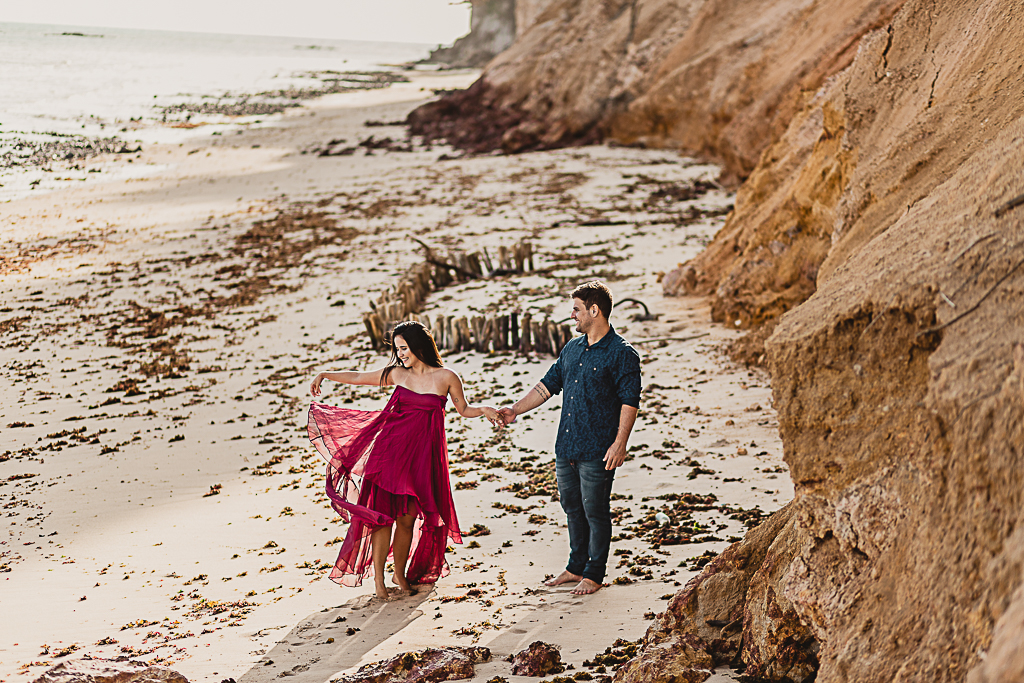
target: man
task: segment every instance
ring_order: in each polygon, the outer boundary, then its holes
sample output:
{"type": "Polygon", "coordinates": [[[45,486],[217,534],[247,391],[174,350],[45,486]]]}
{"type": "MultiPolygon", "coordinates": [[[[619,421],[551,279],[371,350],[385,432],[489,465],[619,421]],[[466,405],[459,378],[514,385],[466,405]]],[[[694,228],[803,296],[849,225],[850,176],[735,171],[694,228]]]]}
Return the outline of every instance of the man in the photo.
{"type": "Polygon", "coordinates": [[[628,440],[638,412],[641,383],[639,355],[609,324],[613,298],[610,291],[602,282],[594,281],[580,285],[572,294],[572,319],[576,321],[576,331],[583,334],[567,344],[542,380],[527,394],[512,406],[500,410],[504,424],[511,424],[516,417],[539,406],[554,394],[565,391],[555,447],[556,474],[560,500],[567,517],[570,551],[568,564],[561,574],[545,583],[549,586],[577,583],[571,593],[579,595],[590,594],[601,588],[605,575],[611,536],[610,498],[615,469],[624,462],[628,440]]]}

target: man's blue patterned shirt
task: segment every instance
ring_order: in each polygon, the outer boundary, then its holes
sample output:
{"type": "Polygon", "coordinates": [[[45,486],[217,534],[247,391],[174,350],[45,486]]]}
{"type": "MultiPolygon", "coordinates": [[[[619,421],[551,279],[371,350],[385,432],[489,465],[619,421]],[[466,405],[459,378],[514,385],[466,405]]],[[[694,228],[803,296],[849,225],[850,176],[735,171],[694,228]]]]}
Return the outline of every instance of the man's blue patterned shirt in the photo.
{"type": "Polygon", "coordinates": [[[640,357],[636,350],[611,328],[607,334],[591,346],[585,334],[570,341],[541,381],[553,395],[565,391],[555,446],[556,457],[574,460],[601,460],[616,438],[622,405],[639,408],[641,385],[640,357]]]}

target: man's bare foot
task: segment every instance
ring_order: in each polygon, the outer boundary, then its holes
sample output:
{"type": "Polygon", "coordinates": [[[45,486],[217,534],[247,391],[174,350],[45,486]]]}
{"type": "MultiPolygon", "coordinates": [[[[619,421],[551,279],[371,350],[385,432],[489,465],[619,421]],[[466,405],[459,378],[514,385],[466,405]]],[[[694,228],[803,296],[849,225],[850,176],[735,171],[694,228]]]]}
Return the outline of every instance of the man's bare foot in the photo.
{"type": "Polygon", "coordinates": [[[602,584],[596,582],[590,579],[583,578],[571,592],[573,595],[586,595],[594,593],[602,587],[602,584]]]}
{"type": "Polygon", "coordinates": [[[564,571],[556,577],[544,582],[544,585],[552,587],[567,583],[581,582],[582,578],[581,576],[573,574],[567,571],[564,571]]]}

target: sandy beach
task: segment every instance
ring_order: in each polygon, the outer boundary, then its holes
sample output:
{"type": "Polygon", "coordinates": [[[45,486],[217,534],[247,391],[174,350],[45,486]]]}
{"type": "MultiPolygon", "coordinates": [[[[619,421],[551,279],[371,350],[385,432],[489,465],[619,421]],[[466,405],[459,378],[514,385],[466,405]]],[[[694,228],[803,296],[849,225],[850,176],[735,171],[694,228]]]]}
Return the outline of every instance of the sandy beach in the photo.
{"type": "MultiPolygon", "coordinates": [[[[439,88],[467,87],[475,72],[420,73],[385,90],[330,95],[254,126],[92,162],[104,170],[70,187],[0,205],[0,323],[4,380],[0,393],[0,493],[5,531],[0,538],[0,681],[30,680],[61,660],[126,656],[172,667],[192,681],[324,681],[361,664],[422,647],[448,644],[488,646],[494,660],[477,667],[476,680],[511,676],[504,658],[538,640],[557,645],[574,670],[619,639],[638,640],[669,597],[715,554],[792,497],[766,373],[731,364],[721,349],[739,333],[712,322],[705,299],[663,297],[660,275],[698,253],[721,226],[734,196],[717,186],[718,169],[668,151],[599,146],[463,159],[446,147],[405,146],[404,128],[395,123],[439,88]],[[438,248],[493,249],[528,238],[534,245],[536,271],[454,284],[430,295],[423,313],[432,316],[520,310],[560,320],[569,317],[568,294],[579,281],[603,278],[618,298],[639,298],[658,319],[638,321],[636,305],[616,307],[611,322],[642,353],[644,394],[629,455],[614,484],[615,536],[607,587],[589,597],[541,586],[545,576],[562,571],[567,553],[564,520],[549,473],[560,396],[499,434],[482,419],[463,420],[449,407],[447,422],[455,501],[466,542],[447,554],[452,573],[415,596],[387,604],[371,604],[372,582],[346,589],[326,579],[346,529],[325,501],[323,463],[305,436],[309,381],[319,369],[368,369],[384,364],[364,332],[362,312],[424,255],[410,235],[438,248]],[[660,544],[652,515],[665,509],[689,543],[660,544]],[[325,147],[351,153],[319,157],[325,147]]],[[[465,380],[470,400],[500,406],[514,401],[542,377],[553,357],[534,354],[460,352],[444,359],[465,380]]],[[[325,384],[324,402],[378,410],[387,391],[325,384]]]]}

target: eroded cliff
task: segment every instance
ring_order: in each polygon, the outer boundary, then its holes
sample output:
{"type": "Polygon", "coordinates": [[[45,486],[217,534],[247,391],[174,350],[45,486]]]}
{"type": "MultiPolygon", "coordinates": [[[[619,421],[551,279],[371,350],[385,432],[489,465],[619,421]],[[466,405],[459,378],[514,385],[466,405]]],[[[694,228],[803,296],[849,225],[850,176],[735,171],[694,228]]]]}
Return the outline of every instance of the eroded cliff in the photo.
{"type": "MultiPolygon", "coordinates": [[[[783,439],[797,493],[793,512],[799,549],[774,585],[820,645],[818,681],[1024,681],[1024,425],[1024,140],[1024,94],[1019,86],[1024,50],[1019,3],[940,4],[910,0],[887,25],[864,36],[854,61],[821,88],[765,153],[737,197],[735,213],[703,255],[666,277],[666,288],[710,293],[715,317],[742,326],[756,325],[784,313],[765,347],[783,439]]],[[[764,628],[744,631],[744,661],[757,664],[746,648],[767,646],[773,638],[770,620],[764,628]]]]}
{"type": "Polygon", "coordinates": [[[795,507],[805,543],[783,584],[785,592],[822,645],[820,680],[963,680],[970,671],[975,680],[1024,680],[1024,659],[1004,647],[1006,642],[1020,642],[1024,551],[1024,243],[1021,216],[1002,210],[1024,187],[1024,124],[1019,120],[992,137],[951,176],[837,268],[808,301],[783,317],[767,347],[788,462],[800,493],[795,507]]]}
{"type": "Polygon", "coordinates": [[[766,149],[756,169],[738,193],[735,212],[710,249],[667,276],[667,291],[711,293],[715,319],[753,326],[773,318],[802,301],[843,262],[951,176],[968,159],[1023,114],[1020,73],[1024,63],[1024,29],[1010,17],[1019,16],[1021,3],[955,3],[909,2],[890,24],[864,36],[853,63],[818,91],[811,102],[794,117],[785,133],[766,149]]]}
{"type": "Polygon", "coordinates": [[[513,152],[595,140],[595,133],[629,144],[678,148],[719,160],[730,178],[743,178],[752,171],[763,149],[786,128],[806,96],[851,62],[859,40],[867,31],[885,24],[904,0],[851,0],[825,3],[806,0],[735,0],[519,0],[517,41],[489,64],[471,93],[424,106],[410,118],[416,133],[445,138],[474,152],[498,149],[513,152]],[[466,124],[457,128],[434,126],[454,117],[466,124]]]}

